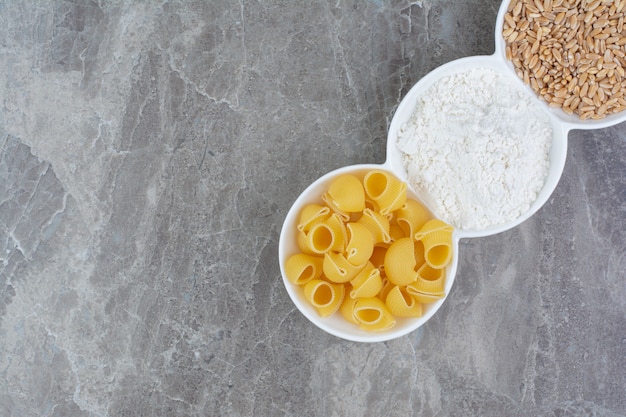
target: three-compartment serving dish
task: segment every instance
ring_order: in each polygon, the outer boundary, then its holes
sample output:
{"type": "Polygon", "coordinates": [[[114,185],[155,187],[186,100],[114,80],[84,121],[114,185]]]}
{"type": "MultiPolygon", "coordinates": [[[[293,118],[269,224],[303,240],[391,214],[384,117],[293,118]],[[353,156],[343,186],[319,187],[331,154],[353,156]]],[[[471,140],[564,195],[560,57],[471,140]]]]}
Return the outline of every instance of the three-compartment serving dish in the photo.
{"type": "MultiPolygon", "coordinates": [[[[382,164],[368,164],[347,166],[328,173],[317,180],[302,192],[287,214],[280,234],[279,251],[279,262],[285,287],[291,299],[304,316],[321,329],[340,338],[361,342],[380,342],[403,336],[417,329],[429,320],[443,304],[453,285],[458,265],[460,239],[492,235],[516,227],[537,212],[547,201],[556,187],[563,172],[567,152],[568,132],[573,129],[600,129],[626,121],[626,110],[598,120],[582,120],[575,114],[566,114],[562,109],[550,106],[544,101],[539,99],[535,93],[516,73],[512,63],[506,57],[506,42],[502,34],[505,17],[511,0],[504,0],[500,7],[495,28],[495,51],[493,55],[465,57],[445,64],[430,72],[414,85],[402,100],[395,113],[389,128],[387,142],[387,160],[382,164]],[[348,322],[338,313],[322,319],[313,306],[305,301],[302,289],[287,280],[284,265],[287,258],[299,250],[295,230],[299,213],[306,204],[321,202],[320,197],[334,179],[343,174],[361,175],[369,170],[378,169],[389,171],[403,181],[408,182],[407,173],[402,160],[402,154],[396,146],[398,132],[411,116],[417,104],[417,100],[436,82],[444,77],[448,77],[473,68],[490,68],[522,88],[540,104],[549,119],[552,129],[552,138],[549,156],[549,170],[544,184],[530,208],[514,220],[480,229],[455,229],[453,233],[453,259],[446,268],[445,297],[425,306],[422,317],[400,319],[392,329],[376,332],[367,332],[348,322]]],[[[424,203],[424,199],[409,187],[407,191],[409,197],[424,203]]]]}

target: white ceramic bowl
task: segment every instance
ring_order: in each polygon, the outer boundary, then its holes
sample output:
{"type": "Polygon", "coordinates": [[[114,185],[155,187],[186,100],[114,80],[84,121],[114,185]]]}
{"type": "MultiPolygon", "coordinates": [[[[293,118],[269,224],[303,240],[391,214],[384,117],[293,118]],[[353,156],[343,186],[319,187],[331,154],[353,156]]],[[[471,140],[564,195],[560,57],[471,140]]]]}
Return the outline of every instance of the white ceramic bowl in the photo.
{"type": "MultiPolygon", "coordinates": [[[[361,177],[369,170],[378,169],[383,169],[391,172],[398,176],[398,168],[386,163],[381,165],[375,164],[368,164],[347,166],[328,173],[317,180],[304,190],[291,207],[286,217],[281,231],[279,245],[279,260],[283,281],[289,295],[294,303],[305,317],[322,330],[341,338],[359,342],[380,342],[396,338],[407,334],[418,328],[434,315],[444,302],[445,297],[433,303],[424,305],[424,313],[422,317],[413,319],[397,318],[397,325],[389,330],[381,332],[369,332],[362,330],[357,326],[348,322],[338,313],[326,318],[320,317],[313,307],[305,300],[302,288],[291,283],[286,277],[284,268],[285,262],[291,255],[300,252],[296,239],[296,226],[302,208],[308,204],[313,203],[322,204],[321,195],[325,192],[332,181],[340,175],[349,173],[361,177]]],[[[446,269],[445,294],[449,294],[454,280],[458,263],[458,238],[453,233],[453,259],[446,269]]],[[[419,197],[409,188],[407,193],[408,197],[423,203],[419,197]]]]}
{"type": "MultiPolygon", "coordinates": [[[[423,96],[430,87],[441,78],[468,71],[473,68],[490,68],[508,78],[512,83],[516,83],[518,78],[513,72],[509,70],[498,54],[490,56],[475,56],[463,58],[447,63],[437,68],[422,78],[415,86],[411,88],[398,107],[390,125],[387,142],[387,153],[388,163],[396,168],[401,179],[407,182],[407,174],[402,163],[402,155],[395,145],[399,129],[410,119],[419,97],[423,96]]],[[[552,144],[550,154],[550,170],[543,188],[529,210],[517,218],[509,222],[475,230],[469,229],[459,230],[458,237],[476,237],[492,235],[515,227],[535,213],[548,199],[557,185],[564,167],[566,157],[567,129],[561,121],[550,113],[549,117],[553,133],[552,144]]],[[[435,213],[434,207],[428,207],[435,213]]]]}
{"type": "MultiPolygon", "coordinates": [[[[298,252],[295,229],[300,211],[307,204],[313,202],[321,202],[321,195],[336,176],[346,173],[361,173],[367,170],[381,168],[392,172],[407,183],[407,175],[401,160],[401,154],[396,147],[397,132],[403,124],[407,122],[414,110],[418,98],[429,89],[431,85],[441,78],[478,67],[488,67],[500,73],[509,79],[511,83],[517,83],[539,102],[549,118],[553,131],[552,144],[550,154],[550,170],[546,181],[536,200],[526,212],[513,221],[479,230],[465,230],[455,229],[453,234],[454,250],[454,257],[447,269],[445,291],[447,296],[450,292],[455,279],[459,256],[459,239],[464,238],[472,238],[496,234],[515,227],[530,217],[545,204],[558,184],[564,168],[567,151],[567,139],[569,131],[573,129],[594,129],[608,127],[626,120],[626,112],[608,116],[604,119],[582,121],[575,115],[568,115],[560,109],[550,107],[536,96],[534,92],[515,74],[512,64],[506,60],[504,52],[504,40],[501,35],[504,16],[510,0],[503,0],[499,11],[495,31],[495,51],[493,55],[465,57],[445,64],[432,71],[415,84],[402,100],[395,113],[389,128],[387,144],[387,159],[384,164],[356,165],[341,168],[324,175],[302,192],[288,212],[281,231],[279,246],[279,261],[284,284],[291,299],[304,316],[321,329],[340,338],[360,342],[379,342],[393,339],[407,334],[417,329],[429,320],[445,301],[445,297],[439,301],[426,306],[423,317],[416,319],[400,319],[397,325],[388,331],[373,333],[364,331],[345,321],[339,313],[327,318],[321,318],[314,309],[304,299],[302,289],[292,284],[286,277],[284,269],[285,260],[291,255],[298,252]]],[[[409,196],[421,202],[432,210],[425,199],[416,194],[409,186],[409,196]]]]}

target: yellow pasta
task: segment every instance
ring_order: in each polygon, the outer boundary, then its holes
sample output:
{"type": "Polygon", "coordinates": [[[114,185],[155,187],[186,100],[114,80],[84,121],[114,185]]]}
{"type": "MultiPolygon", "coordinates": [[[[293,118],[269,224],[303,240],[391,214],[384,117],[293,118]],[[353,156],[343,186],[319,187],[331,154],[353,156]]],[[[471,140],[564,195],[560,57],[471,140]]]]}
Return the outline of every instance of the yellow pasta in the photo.
{"type": "Polygon", "coordinates": [[[445,270],[432,268],[428,264],[424,264],[418,271],[418,277],[416,281],[406,287],[406,291],[410,294],[415,297],[416,300],[422,303],[430,303],[439,300],[445,296],[445,270]]]}
{"type": "Polygon", "coordinates": [[[409,235],[405,234],[403,230],[397,222],[393,221],[394,222],[390,222],[390,229],[389,233],[391,242],[398,240],[404,237],[411,236],[413,235],[409,235]]]}
{"type": "Polygon", "coordinates": [[[425,256],[423,243],[420,241],[415,241],[414,239],[414,254],[416,265],[416,269],[419,269],[425,262],[425,256]]]}
{"type": "Polygon", "coordinates": [[[323,266],[323,274],[331,281],[337,283],[346,283],[355,277],[366,265],[366,263],[358,266],[352,265],[345,257],[342,253],[330,252],[324,253],[323,266]]]}
{"type": "Polygon", "coordinates": [[[322,199],[331,211],[338,216],[344,222],[350,221],[351,217],[350,213],[338,207],[332,197],[327,193],[322,194],[322,199]]]}
{"type": "Polygon", "coordinates": [[[441,220],[433,219],[429,211],[418,202],[406,197],[407,185],[385,170],[374,169],[361,176],[348,174],[337,176],[320,196],[322,202],[308,204],[301,210],[295,230],[299,253],[289,256],[284,265],[285,276],[288,281],[303,288],[305,298],[323,318],[338,312],[347,321],[366,331],[384,331],[396,325],[396,318],[414,318],[423,316],[423,304],[435,302],[445,296],[446,267],[452,256],[452,227],[441,220]]]}
{"type": "Polygon", "coordinates": [[[422,304],[417,301],[413,296],[406,291],[403,287],[396,286],[390,290],[386,298],[385,304],[386,304],[389,310],[394,316],[401,317],[421,317],[423,313],[422,304]]]}
{"type": "Polygon", "coordinates": [[[382,272],[384,272],[384,261],[387,250],[387,246],[375,246],[371,257],[370,258],[370,262],[378,269],[382,272]]]}
{"type": "Polygon", "coordinates": [[[366,194],[365,199],[365,208],[369,209],[373,211],[378,212],[380,211],[380,208],[378,204],[368,196],[366,194]]]}
{"type": "Polygon", "coordinates": [[[350,282],[352,286],[352,290],[350,293],[350,297],[354,298],[373,297],[377,295],[382,288],[383,284],[380,272],[370,261],[366,265],[350,282]]]}
{"type": "Polygon", "coordinates": [[[322,280],[316,279],[310,281],[304,285],[304,295],[308,302],[315,307],[319,314],[323,317],[329,316],[336,312],[340,307],[345,295],[345,287],[340,284],[333,284],[322,280]]]}
{"type": "Polygon", "coordinates": [[[405,202],[407,198],[406,189],[407,191],[407,185],[392,174],[382,170],[372,170],[367,173],[364,178],[364,188],[367,195],[379,205],[381,214],[386,215],[400,208],[405,202]]]}
{"type": "Polygon", "coordinates": [[[372,234],[375,243],[388,243],[392,240],[389,234],[390,228],[390,224],[388,219],[383,215],[370,209],[364,209],[363,214],[357,223],[364,225],[372,234]]]}
{"type": "Polygon", "coordinates": [[[423,304],[427,304],[435,302],[439,300],[444,297],[445,293],[439,294],[425,294],[414,290],[413,285],[406,286],[406,291],[410,294],[419,302],[423,304]]]}
{"type": "Polygon", "coordinates": [[[303,231],[298,231],[296,236],[297,240],[297,244],[299,248],[303,253],[311,255],[320,255],[319,253],[315,253],[315,252],[311,250],[307,234],[303,231]]]}
{"type": "Polygon", "coordinates": [[[363,186],[361,182],[355,175],[345,174],[334,179],[330,185],[327,193],[337,208],[345,212],[359,212],[365,210],[365,195],[363,186]]]}
{"type": "Polygon", "coordinates": [[[332,211],[327,207],[317,204],[309,204],[303,208],[297,228],[298,231],[307,232],[316,224],[322,222],[330,217],[332,211]]]}
{"type": "Polygon", "coordinates": [[[357,299],[353,306],[353,315],[361,328],[368,331],[383,331],[393,327],[396,323],[396,320],[387,307],[378,297],[370,297],[368,298],[361,298],[357,299]]]}
{"type": "Polygon", "coordinates": [[[346,226],[348,237],[346,249],[346,258],[352,265],[361,265],[368,261],[372,254],[374,249],[374,238],[368,228],[362,224],[358,223],[348,223],[346,226]]]}
{"type": "Polygon", "coordinates": [[[426,294],[443,294],[445,283],[445,269],[436,269],[431,267],[427,264],[423,264],[418,271],[416,280],[412,285],[415,291],[426,294]]]}
{"type": "Polygon", "coordinates": [[[452,237],[453,227],[442,221],[437,219],[431,219],[415,234],[415,239],[420,241],[424,244],[425,260],[432,268],[443,268],[448,264],[452,256],[452,237]]]}
{"type": "Polygon", "coordinates": [[[344,250],[346,239],[346,234],[345,225],[337,215],[333,214],[326,220],[313,226],[307,235],[307,247],[314,253],[319,254],[323,254],[330,251],[335,251],[340,252],[344,250]]]}
{"type": "Polygon", "coordinates": [[[383,281],[383,285],[381,289],[381,290],[377,296],[380,299],[384,302],[385,302],[388,295],[391,290],[396,286],[390,281],[385,277],[382,281],[383,281]]]}
{"type": "Polygon", "coordinates": [[[415,200],[407,199],[404,205],[397,210],[396,217],[397,222],[402,229],[406,236],[414,236],[432,216],[426,208],[415,200]]]}
{"type": "Polygon", "coordinates": [[[408,237],[400,239],[392,244],[387,250],[384,261],[385,271],[386,276],[393,284],[403,286],[407,285],[415,281],[417,277],[416,265],[414,251],[414,240],[408,237]]]}
{"type": "Polygon", "coordinates": [[[359,300],[354,298],[349,297],[345,297],[340,307],[340,313],[344,318],[346,320],[351,323],[358,325],[358,321],[354,318],[354,309],[355,303],[359,300]]]}
{"type": "Polygon", "coordinates": [[[285,264],[285,272],[289,281],[296,285],[301,285],[305,284],[313,279],[318,279],[322,275],[323,269],[322,267],[323,263],[323,258],[316,256],[312,256],[300,253],[292,255],[288,258],[285,264]]]}

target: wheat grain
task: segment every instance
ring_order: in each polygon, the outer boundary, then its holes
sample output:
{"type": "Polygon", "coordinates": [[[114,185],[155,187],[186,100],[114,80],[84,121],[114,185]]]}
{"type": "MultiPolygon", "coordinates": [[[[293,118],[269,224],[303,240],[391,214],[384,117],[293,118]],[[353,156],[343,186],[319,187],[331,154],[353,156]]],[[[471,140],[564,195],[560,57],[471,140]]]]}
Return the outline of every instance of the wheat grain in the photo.
{"type": "Polygon", "coordinates": [[[567,114],[576,114],[582,119],[596,119],[624,110],[626,105],[626,55],[624,48],[626,41],[626,30],[624,23],[626,0],[511,0],[504,18],[502,35],[506,43],[506,59],[512,62],[518,76],[552,107],[561,107],[567,114]]]}

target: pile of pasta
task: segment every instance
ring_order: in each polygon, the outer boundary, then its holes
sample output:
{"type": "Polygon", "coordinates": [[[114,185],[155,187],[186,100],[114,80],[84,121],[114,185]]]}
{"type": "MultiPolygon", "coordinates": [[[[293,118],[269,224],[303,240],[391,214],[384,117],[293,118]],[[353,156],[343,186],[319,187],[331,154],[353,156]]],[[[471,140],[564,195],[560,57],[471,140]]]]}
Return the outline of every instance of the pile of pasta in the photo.
{"type": "Polygon", "coordinates": [[[446,268],[452,258],[452,226],[432,216],[426,208],[416,201],[407,197],[407,184],[385,170],[376,169],[369,171],[361,178],[351,174],[343,174],[334,179],[321,198],[323,203],[306,205],[301,211],[297,227],[297,240],[300,251],[285,260],[285,273],[290,282],[303,288],[304,296],[323,318],[339,312],[346,320],[367,331],[384,331],[396,326],[397,318],[422,317],[423,305],[441,299],[444,295],[446,268]]]}

